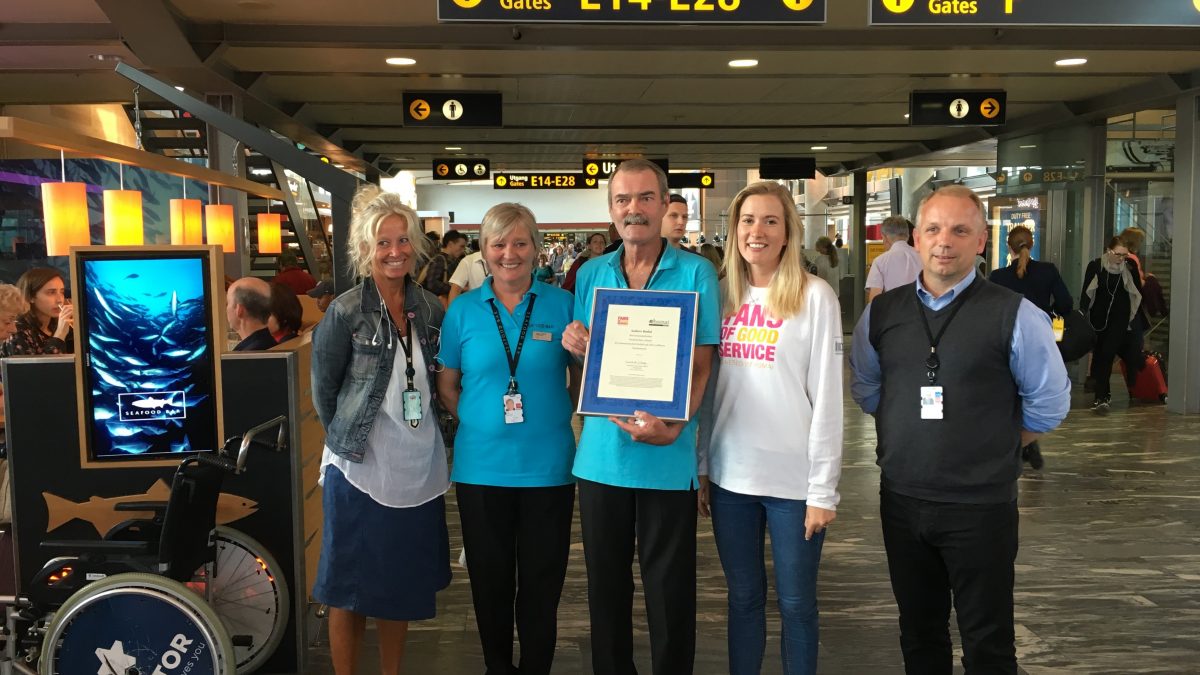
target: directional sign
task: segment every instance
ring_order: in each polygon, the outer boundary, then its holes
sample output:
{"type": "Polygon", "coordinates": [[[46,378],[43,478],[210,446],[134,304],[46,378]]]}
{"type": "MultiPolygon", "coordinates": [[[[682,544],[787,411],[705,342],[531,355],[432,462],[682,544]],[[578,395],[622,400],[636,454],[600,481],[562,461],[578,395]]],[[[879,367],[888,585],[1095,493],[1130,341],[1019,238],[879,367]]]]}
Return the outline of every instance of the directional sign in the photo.
{"type": "Polygon", "coordinates": [[[537,189],[554,190],[577,189],[596,189],[600,183],[598,178],[588,177],[582,173],[536,172],[529,173],[499,173],[493,174],[493,188],[498,189],[537,189]]]}
{"type": "Polygon", "coordinates": [[[715,174],[711,172],[694,172],[690,173],[674,173],[668,174],[668,180],[669,188],[674,189],[696,188],[703,189],[711,189],[715,187],[715,174]]]}
{"type": "Polygon", "coordinates": [[[527,24],[545,22],[601,23],[741,24],[821,24],[825,22],[827,0],[580,0],[568,2],[561,0],[501,0],[497,2],[483,2],[479,0],[438,0],[438,18],[440,22],[479,22],[527,24]]]}
{"type": "Polygon", "coordinates": [[[919,91],[910,93],[910,113],[909,122],[911,126],[986,126],[1003,125],[1005,121],[1006,93],[1002,91],[980,91],[959,90],[955,91],[919,91]]]}
{"type": "Polygon", "coordinates": [[[1134,26],[1187,27],[1200,26],[1200,0],[870,0],[870,24],[875,25],[983,25],[1134,26]]]}
{"type": "Polygon", "coordinates": [[[498,92],[458,92],[410,91],[403,94],[403,103],[407,113],[404,120],[405,126],[480,127],[502,127],[502,95],[498,92]]]}
{"type": "MultiPolygon", "coordinates": [[[[582,171],[587,176],[593,176],[605,179],[609,178],[617,169],[622,162],[630,158],[587,158],[585,157],[582,162],[582,171]]],[[[653,158],[647,160],[657,165],[665,174],[670,172],[669,158],[653,158]]]]}
{"type": "Polygon", "coordinates": [[[453,159],[434,159],[432,163],[433,179],[440,180],[487,179],[490,175],[490,160],[481,158],[455,158],[453,159]]]}
{"type": "Polygon", "coordinates": [[[815,179],[816,167],[816,160],[812,157],[760,157],[759,164],[759,174],[762,179],[815,179]]]}

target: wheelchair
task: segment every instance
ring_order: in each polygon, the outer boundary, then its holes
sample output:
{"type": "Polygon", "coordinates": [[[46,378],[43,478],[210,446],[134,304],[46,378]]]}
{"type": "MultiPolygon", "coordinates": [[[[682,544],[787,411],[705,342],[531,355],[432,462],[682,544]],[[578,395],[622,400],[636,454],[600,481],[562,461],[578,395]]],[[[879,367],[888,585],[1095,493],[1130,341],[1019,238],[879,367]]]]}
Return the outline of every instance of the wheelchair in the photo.
{"type": "Polygon", "coordinates": [[[217,454],[193,454],[180,461],[166,502],[131,501],[117,504],[117,511],[154,512],[154,518],[127,520],[106,533],[103,540],[42,542],[43,549],[57,554],[35,576],[26,596],[18,599],[8,613],[4,662],[0,662],[0,673],[58,675],[230,675],[254,672],[274,653],[286,630],[291,602],[278,565],[261,544],[235,529],[216,526],[217,503],[225,475],[242,473],[252,444],[276,450],[284,448],[287,417],[279,416],[227,441],[217,454]],[[255,440],[255,436],[278,425],[278,434],[273,444],[255,440]]]}

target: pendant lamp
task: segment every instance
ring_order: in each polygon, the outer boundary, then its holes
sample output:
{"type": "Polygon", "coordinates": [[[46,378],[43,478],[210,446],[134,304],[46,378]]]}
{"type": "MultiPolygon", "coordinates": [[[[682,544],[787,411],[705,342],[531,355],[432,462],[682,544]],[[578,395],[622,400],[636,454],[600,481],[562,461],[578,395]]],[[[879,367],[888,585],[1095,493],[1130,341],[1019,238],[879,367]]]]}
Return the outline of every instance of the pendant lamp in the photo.
{"type": "Polygon", "coordinates": [[[278,254],[282,252],[282,244],[281,225],[282,213],[257,213],[258,249],[259,254],[278,254]]]}
{"type": "Polygon", "coordinates": [[[68,255],[70,246],[85,246],[91,244],[88,206],[85,184],[77,182],[65,182],[65,154],[61,153],[63,182],[47,182],[42,184],[43,203],[47,256],[59,256],[68,255]]]}
{"type": "Polygon", "coordinates": [[[203,244],[202,202],[198,199],[187,199],[187,182],[185,177],[183,181],[183,199],[170,199],[170,215],[171,245],[198,245],[203,244]]]}
{"type": "Polygon", "coordinates": [[[121,189],[115,190],[105,190],[103,194],[104,214],[105,244],[112,246],[141,246],[144,242],[142,194],[138,190],[124,190],[123,179],[123,166],[119,165],[121,189]]]}
{"type": "Polygon", "coordinates": [[[226,204],[212,204],[205,207],[206,234],[208,245],[219,245],[225,254],[235,252],[234,219],[234,210],[232,205],[226,204]]]}

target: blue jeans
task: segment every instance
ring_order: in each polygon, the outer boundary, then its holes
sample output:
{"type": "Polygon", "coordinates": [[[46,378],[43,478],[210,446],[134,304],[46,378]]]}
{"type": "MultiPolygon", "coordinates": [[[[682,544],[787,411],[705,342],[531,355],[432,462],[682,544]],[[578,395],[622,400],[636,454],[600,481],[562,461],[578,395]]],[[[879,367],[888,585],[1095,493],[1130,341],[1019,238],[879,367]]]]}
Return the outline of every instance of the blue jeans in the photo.
{"type": "Polygon", "coordinates": [[[811,674],[816,672],[818,645],[818,610],[816,594],[816,581],[824,533],[815,534],[811,540],[804,540],[806,501],[738,494],[724,489],[714,483],[711,487],[711,506],[714,534],[728,589],[728,650],[731,675],[757,675],[761,670],[766,638],[765,610],[767,590],[764,544],[766,528],[770,530],[777,599],[782,619],[782,671],[787,675],[811,674]]]}

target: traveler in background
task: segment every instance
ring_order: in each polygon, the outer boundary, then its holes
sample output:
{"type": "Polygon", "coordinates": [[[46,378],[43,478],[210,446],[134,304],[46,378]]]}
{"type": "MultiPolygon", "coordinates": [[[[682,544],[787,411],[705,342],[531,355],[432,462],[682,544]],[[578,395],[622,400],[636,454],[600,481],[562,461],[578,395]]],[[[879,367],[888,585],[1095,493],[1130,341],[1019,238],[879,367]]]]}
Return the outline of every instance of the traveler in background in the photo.
{"type": "Polygon", "coordinates": [[[1080,305],[1096,332],[1096,343],[1093,350],[1090,376],[1093,381],[1094,400],[1091,409],[1098,414],[1108,414],[1111,404],[1111,375],[1114,358],[1119,357],[1124,361],[1126,382],[1131,388],[1145,362],[1142,350],[1144,333],[1149,324],[1142,307],[1142,285],[1136,264],[1129,258],[1129,251],[1120,237],[1112,237],[1105,253],[1088,264],[1085,273],[1080,305]]]}
{"type": "Polygon", "coordinates": [[[449,301],[452,302],[463,293],[481,286],[490,272],[487,264],[478,248],[478,240],[472,240],[472,247],[476,249],[464,257],[459,263],[450,279],[450,286],[449,301]]]}
{"type": "Polygon", "coordinates": [[[285,251],[278,256],[280,271],[275,278],[274,283],[287,285],[296,295],[305,294],[317,285],[315,278],[305,269],[300,266],[296,254],[290,251],[285,251]]]}
{"type": "Polygon", "coordinates": [[[718,272],[718,278],[722,280],[725,276],[724,261],[724,253],[720,248],[710,243],[706,243],[700,246],[699,254],[708,260],[718,272]]]}
{"type": "Polygon", "coordinates": [[[244,277],[233,282],[227,290],[227,318],[230,328],[240,336],[241,340],[232,351],[253,351],[266,350],[274,347],[277,343],[268,326],[271,310],[271,285],[258,277],[244,277]]]}
{"type": "Polygon", "coordinates": [[[72,354],[74,349],[73,334],[73,307],[66,295],[66,286],[62,274],[54,268],[31,268],[20,277],[17,283],[26,304],[25,310],[17,319],[15,333],[10,339],[10,354],[15,355],[72,354]]]}
{"type": "Polygon", "coordinates": [[[681,242],[686,236],[686,228],[688,220],[688,205],[686,200],[682,195],[672,194],[668,198],[669,202],[667,212],[664,216],[662,222],[661,235],[667,239],[668,245],[681,249],[681,242]]]}
{"type": "Polygon", "coordinates": [[[841,309],[833,290],[805,271],[799,243],[804,233],[790,193],[776,182],[750,184],[734,198],[729,208],[735,241],[730,243],[722,306],[723,324],[716,383],[712,439],[706,450],[708,481],[699,494],[701,514],[711,509],[715,539],[728,587],[728,650],[730,675],[757,675],[761,670],[766,640],[767,573],[763,553],[765,533],[770,532],[776,594],[782,622],[782,673],[793,675],[816,673],[818,646],[817,574],[825,531],[836,515],[843,440],[841,309]]]}
{"type": "Polygon", "coordinates": [[[561,346],[561,333],[572,317],[572,295],[530,276],[541,238],[532,213],[520,204],[501,203],[484,214],[479,236],[493,274],[481,287],[462,296],[451,305],[442,327],[438,389],[447,410],[460,418],[455,444],[453,474],[476,618],[487,674],[550,675],[556,643],[557,611],[567,567],[575,490],[571,467],[576,447],[571,422],[581,369],[561,346]],[[513,667],[514,610],[516,631],[520,641],[520,663],[513,667]]]}
{"type": "Polygon", "coordinates": [[[11,284],[0,284],[0,358],[4,358],[12,355],[11,349],[12,345],[11,339],[17,332],[17,323],[20,316],[28,310],[28,304],[19,288],[11,284]]]}
{"type": "Polygon", "coordinates": [[[917,281],[884,293],[866,308],[852,336],[852,398],[877,421],[877,464],[881,467],[880,514],[892,588],[899,608],[900,641],[907,674],[951,675],[954,654],[948,624],[952,602],[957,616],[966,673],[1017,673],[1013,594],[1018,543],[1018,481],[1023,469],[1020,450],[1059,425],[1069,412],[1071,388],[1047,315],[1021,296],[978,277],[973,258],[987,243],[985,207],[972,190],[955,184],[933,192],[919,206],[916,240],[923,268],[917,281]]]}
{"type": "Polygon", "coordinates": [[[465,254],[467,243],[467,236],[456,230],[449,230],[443,235],[441,250],[421,270],[417,278],[417,282],[430,292],[442,299],[443,307],[449,304],[450,280],[460,260],[465,254]]]}
{"type": "Polygon", "coordinates": [[[335,297],[333,281],[320,281],[314,288],[307,292],[308,296],[316,300],[318,309],[322,312],[326,311],[329,305],[335,297]]]}
{"type": "Polygon", "coordinates": [[[839,257],[836,248],[828,237],[820,237],[813,245],[817,255],[813,261],[817,270],[817,275],[828,283],[834,292],[835,296],[840,296],[840,282],[839,257]]]}
{"type": "Polygon", "coordinates": [[[1033,232],[1025,226],[1016,226],[1009,231],[1007,243],[1014,259],[1008,266],[994,270],[989,276],[989,280],[1022,295],[1040,309],[1049,314],[1065,316],[1073,309],[1073,300],[1056,266],[1052,263],[1032,260],[1030,256],[1033,245],[1033,232]]]}
{"type": "Polygon", "coordinates": [[[378,674],[396,675],[400,672],[409,622],[436,616],[436,593],[450,584],[449,547],[444,495],[449,486],[446,454],[433,404],[432,373],[444,311],[438,299],[411,280],[416,259],[427,256],[433,247],[420,232],[420,218],[395,195],[368,185],[357,192],[352,207],[348,252],[354,272],[366,280],[336,298],[313,333],[312,388],[314,406],[326,435],[320,467],[324,515],[320,558],[313,598],[329,607],[330,650],[336,675],[355,674],[367,616],[374,617],[380,654],[378,674]]]}
{"type": "Polygon", "coordinates": [[[270,315],[267,322],[267,327],[276,343],[281,343],[298,337],[303,321],[303,308],[297,296],[289,286],[277,283],[271,283],[270,315]]]}
{"type": "Polygon", "coordinates": [[[545,253],[538,255],[537,266],[533,271],[533,276],[536,280],[550,285],[554,285],[556,276],[545,253]]]}
{"type": "Polygon", "coordinates": [[[1140,253],[1145,241],[1146,235],[1145,231],[1135,226],[1132,226],[1125,229],[1118,235],[1123,245],[1128,249],[1129,253],[1128,260],[1132,262],[1138,271],[1140,281],[1144,284],[1149,275],[1144,264],[1140,258],[1140,253]]]}
{"type": "Polygon", "coordinates": [[[880,228],[886,251],[874,260],[868,273],[866,284],[868,303],[884,292],[914,282],[921,270],[921,261],[917,253],[907,242],[912,226],[908,219],[899,215],[893,215],[882,221],[880,228]]]}
{"type": "Polygon", "coordinates": [[[570,292],[574,292],[578,272],[583,265],[591,259],[604,254],[606,245],[605,234],[596,232],[590,235],[587,241],[587,246],[574,261],[564,280],[562,288],[570,292]]]}
{"type": "Polygon", "coordinates": [[[622,236],[620,231],[617,227],[615,223],[610,222],[608,228],[608,244],[602,252],[606,254],[617,250],[622,241],[622,236]]]}
{"type": "Polygon", "coordinates": [[[667,175],[653,162],[637,159],[621,162],[608,183],[609,213],[624,238],[619,250],[588,263],[578,274],[573,321],[563,333],[563,346],[581,359],[587,349],[594,289],[603,287],[695,292],[699,293],[692,371],[690,422],[667,422],[645,411],[636,411],[632,418],[586,417],[572,473],[579,479],[579,501],[588,584],[592,665],[596,675],[615,675],[635,672],[633,657],[633,556],[637,549],[649,627],[654,675],[686,675],[693,672],[696,629],[697,410],[702,400],[716,345],[720,343],[719,296],[716,272],[708,262],[665,245],[661,236],[661,221],[668,204],[667,175]]]}

